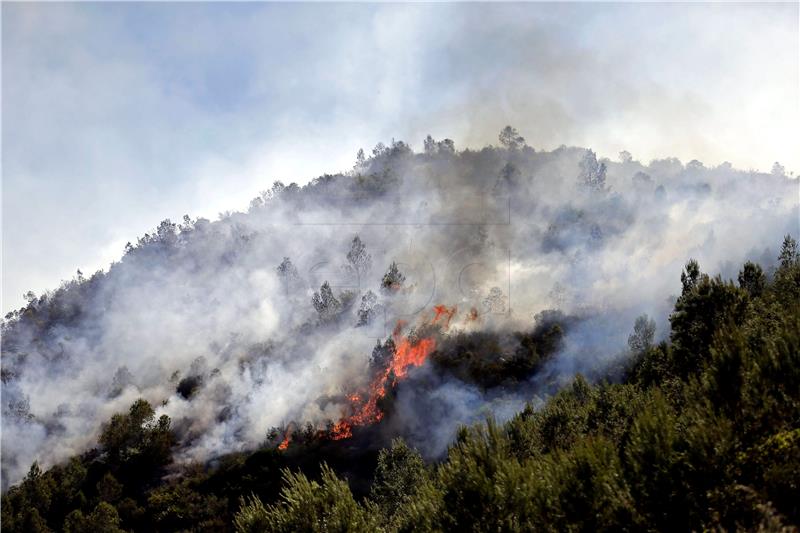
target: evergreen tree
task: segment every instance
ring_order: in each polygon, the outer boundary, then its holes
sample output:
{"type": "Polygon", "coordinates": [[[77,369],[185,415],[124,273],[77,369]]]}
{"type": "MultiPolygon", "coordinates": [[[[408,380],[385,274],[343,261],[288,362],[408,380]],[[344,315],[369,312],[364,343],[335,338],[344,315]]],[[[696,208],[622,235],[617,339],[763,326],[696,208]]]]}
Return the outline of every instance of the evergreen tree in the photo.
{"type": "Polygon", "coordinates": [[[381,281],[381,288],[384,292],[391,293],[397,292],[402,288],[406,278],[399,269],[397,263],[393,261],[381,281]]]}
{"type": "Polygon", "coordinates": [[[605,191],[606,170],[606,163],[598,162],[595,154],[591,149],[587,151],[580,163],[580,171],[578,180],[580,185],[591,192],[597,193],[605,191]]]}
{"type": "Polygon", "coordinates": [[[338,316],[342,309],[342,305],[340,301],[335,298],[329,283],[325,281],[320,288],[319,292],[315,292],[312,297],[312,303],[319,316],[320,320],[324,322],[329,321],[338,316]]]}

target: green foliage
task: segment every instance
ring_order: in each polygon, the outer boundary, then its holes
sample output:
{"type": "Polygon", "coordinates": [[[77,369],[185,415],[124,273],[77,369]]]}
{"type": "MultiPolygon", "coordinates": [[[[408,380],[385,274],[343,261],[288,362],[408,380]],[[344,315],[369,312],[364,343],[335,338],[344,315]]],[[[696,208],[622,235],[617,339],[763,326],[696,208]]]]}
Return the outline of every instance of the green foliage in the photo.
{"type": "Polygon", "coordinates": [[[744,265],[738,276],[738,282],[740,287],[746,291],[753,298],[761,295],[766,285],[766,278],[760,266],[749,261],[744,264],[744,265]]]}
{"type": "Polygon", "coordinates": [[[451,449],[447,460],[439,469],[433,484],[422,487],[405,520],[407,530],[416,523],[425,524],[423,530],[470,531],[481,531],[511,529],[518,528],[527,518],[528,503],[530,495],[530,481],[520,462],[511,456],[510,443],[503,429],[490,421],[485,426],[463,431],[451,449]]]}
{"type": "Polygon", "coordinates": [[[683,378],[698,370],[707,357],[714,333],[719,325],[742,322],[747,306],[747,293],[728,282],[724,282],[720,277],[711,278],[705,274],[700,275],[696,262],[690,261],[682,275],[683,291],[675,305],[675,310],[670,318],[672,329],[671,337],[673,344],[672,354],[676,373],[683,378]]]}
{"type": "Polygon", "coordinates": [[[645,314],[637,318],[634,327],[634,331],[628,338],[628,345],[631,351],[636,354],[644,352],[652,346],[656,328],[655,322],[645,314]]]}
{"type": "Polygon", "coordinates": [[[34,533],[43,533],[53,531],[48,528],[45,520],[41,516],[38,510],[34,507],[25,510],[20,525],[19,531],[34,533]]]}
{"type": "Polygon", "coordinates": [[[786,235],[784,239],[779,257],[780,265],[781,269],[788,269],[797,264],[800,253],[798,249],[797,241],[790,235],[786,235]]]}
{"type": "Polygon", "coordinates": [[[800,303],[800,254],[798,251],[797,242],[791,236],[787,235],[784,240],[781,252],[779,257],[780,265],[775,274],[773,290],[773,297],[775,301],[788,308],[796,308],[800,303]]]}
{"type": "Polygon", "coordinates": [[[133,526],[143,527],[145,522],[142,510],[131,496],[139,497],[160,474],[162,467],[170,461],[173,441],[169,417],[163,416],[156,420],[154,410],[145,400],[137,400],[127,413],[113,415],[109,423],[103,426],[100,437],[105,453],[101,455],[94,451],[72,459],[64,465],[56,465],[44,473],[35,462],[25,480],[8,491],[3,497],[3,531],[122,531],[133,526]]]}
{"type": "Polygon", "coordinates": [[[568,452],[561,452],[551,455],[536,470],[541,472],[534,495],[536,506],[533,523],[535,529],[558,531],[605,531],[629,529],[633,527],[636,514],[633,499],[624,479],[621,462],[613,443],[601,437],[584,439],[568,452]]]}
{"type": "Polygon", "coordinates": [[[382,449],[380,452],[370,495],[371,499],[375,502],[380,512],[380,516],[385,519],[385,526],[393,523],[397,511],[416,495],[417,491],[427,478],[427,472],[421,456],[401,439],[394,439],[390,448],[382,449]]]}
{"type": "Polygon", "coordinates": [[[174,438],[170,429],[170,419],[163,414],[156,422],[154,410],[146,400],[139,399],[131,407],[128,414],[119,414],[113,415],[109,423],[105,424],[99,438],[100,443],[108,454],[111,461],[118,463],[125,462],[137,456],[144,458],[150,463],[156,465],[162,465],[170,462],[170,449],[174,442],[174,438]]]}
{"type": "Polygon", "coordinates": [[[225,512],[225,501],[213,495],[204,495],[191,488],[188,483],[179,483],[172,485],[166,485],[153,490],[148,497],[147,506],[148,513],[157,529],[161,531],[173,531],[186,530],[195,527],[205,531],[212,530],[225,530],[225,522],[221,519],[225,512]]]}
{"type": "Polygon", "coordinates": [[[310,480],[302,473],[284,472],[284,486],[279,504],[264,506],[257,498],[251,497],[249,501],[243,501],[241,509],[234,519],[236,531],[243,533],[268,532],[294,532],[298,531],[321,532],[347,532],[374,531],[376,524],[374,516],[356,502],[346,482],[338,478],[329,467],[323,465],[321,483],[310,480]]]}
{"type": "Polygon", "coordinates": [[[270,518],[267,510],[259,498],[252,496],[247,499],[242,499],[240,509],[234,518],[234,523],[237,533],[259,533],[269,531],[271,526],[270,518]]]}
{"type": "Polygon", "coordinates": [[[121,497],[122,493],[123,487],[110,472],[107,472],[101,480],[101,481],[97,483],[97,489],[98,497],[103,501],[113,503],[121,497]]]}
{"type": "Polygon", "coordinates": [[[508,354],[506,343],[496,332],[480,331],[468,333],[460,332],[446,339],[430,357],[431,362],[439,369],[455,376],[462,381],[473,383],[485,388],[524,381],[539,370],[544,362],[552,356],[560,348],[566,324],[571,319],[558,315],[545,317],[531,332],[515,332],[516,347],[508,354]]]}
{"type": "Polygon", "coordinates": [[[769,500],[773,502],[789,516],[796,517],[800,516],[800,427],[773,434],[755,447],[752,454],[749,458],[751,471],[758,477],[757,481],[762,482],[769,500]]]}
{"type": "Polygon", "coordinates": [[[642,412],[633,422],[624,451],[627,478],[641,510],[649,523],[668,525],[667,529],[685,529],[687,524],[679,522],[686,516],[682,513],[675,515],[674,509],[679,508],[686,503],[683,499],[684,494],[681,477],[681,458],[678,447],[678,433],[676,416],[664,398],[656,393],[648,409],[642,412]]]}
{"type": "Polygon", "coordinates": [[[603,437],[587,439],[567,451],[559,451],[534,459],[520,460],[514,456],[507,434],[498,426],[490,422],[484,427],[464,432],[456,445],[451,449],[447,462],[442,465],[435,480],[422,486],[405,510],[401,530],[448,531],[516,531],[613,530],[633,523],[635,511],[632,498],[625,483],[619,458],[613,444],[603,437]]]}
{"type": "Polygon", "coordinates": [[[87,517],[80,510],[76,510],[68,515],[64,525],[64,529],[65,533],[124,533],[125,530],[120,528],[120,519],[116,509],[110,504],[106,502],[101,502],[95,508],[87,517]]]}

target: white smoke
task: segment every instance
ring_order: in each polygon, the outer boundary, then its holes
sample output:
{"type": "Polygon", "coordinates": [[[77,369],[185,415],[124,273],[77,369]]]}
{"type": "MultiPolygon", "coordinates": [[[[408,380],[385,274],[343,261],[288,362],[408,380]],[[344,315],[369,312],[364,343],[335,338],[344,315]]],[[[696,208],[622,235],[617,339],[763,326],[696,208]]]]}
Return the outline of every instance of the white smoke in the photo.
{"type": "MultiPolygon", "coordinates": [[[[568,334],[562,353],[543,370],[552,378],[595,369],[623,351],[634,317],[645,312],[656,319],[663,338],[682,266],[692,256],[708,271],[733,276],[742,260],[772,261],[783,234],[798,235],[798,181],[779,174],[763,174],[664,159],[653,163],[593,161],[585,149],[563,147],[548,153],[526,148],[455,152],[442,143],[423,154],[413,154],[400,143],[380,149],[349,173],[321,177],[305,188],[277,186],[254,201],[247,212],[229,214],[216,221],[189,221],[176,228],[162,223],[156,236],[129,252],[106,272],[41,297],[3,325],[2,469],[4,486],[20,480],[34,459],[47,466],[92,447],[103,422],[142,396],[171,418],[180,438],[179,460],[205,460],[224,453],[258,446],[270,428],[292,421],[322,425],[345,414],[341,395],[368,379],[365,370],[375,341],[388,336],[399,319],[411,324],[435,303],[459,307],[451,329],[530,330],[536,314],[551,307],[588,318],[568,334]],[[343,307],[340,316],[322,322],[310,299],[326,280],[343,307]],[[406,277],[405,290],[393,295],[380,290],[381,277],[394,260],[406,277]],[[370,324],[357,326],[360,301],[369,289],[380,299],[370,324]],[[372,260],[349,268],[346,255],[358,234],[372,260]],[[280,277],[276,269],[288,256],[298,276],[280,277]],[[476,323],[463,321],[472,308],[480,312],[476,323]]],[[[399,387],[397,421],[427,455],[441,453],[459,424],[492,415],[505,419],[532,398],[501,390],[487,392],[450,378],[421,390],[399,387]],[[425,429],[436,418],[438,430],[425,429]]]]}

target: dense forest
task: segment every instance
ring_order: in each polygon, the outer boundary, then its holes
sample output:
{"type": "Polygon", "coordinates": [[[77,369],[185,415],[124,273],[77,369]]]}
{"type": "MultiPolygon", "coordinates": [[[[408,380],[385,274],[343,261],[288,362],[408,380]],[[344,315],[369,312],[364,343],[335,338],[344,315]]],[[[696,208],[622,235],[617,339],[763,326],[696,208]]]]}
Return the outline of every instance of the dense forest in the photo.
{"type": "Polygon", "coordinates": [[[2,325],[2,531],[327,531],[736,530],[793,531],[800,520],[800,263],[797,244],[797,183],[778,163],[770,174],[668,159],[642,164],[625,151],[615,163],[581,147],[535,151],[514,128],[501,131],[498,147],[457,151],[452,140],[427,138],[420,154],[399,140],[358,155],[352,171],[317,178],[304,186],[277,182],[242,212],[221,214],[218,221],[185,217],[180,225],[167,220],[126,248],[119,262],[90,276],[78,275],[53,291],[27,295],[28,305],[7,315],[2,325]]]}
{"type": "Polygon", "coordinates": [[[653,344],[653,327],[645,317],[637,320],[628,341],[633,356],[620,368],[609,368],[609,376],[619,375],[621,380],[603,379],[592,385],[579,375],[538,409],[527,407],[503,425],[492,421],[461,429],[443,461],[428,463],[400,438],[376,452],[312,433],[284,452],[269,442],[254,452],[227,455],[208,465],[193,465],[164,477],[175,441],[168,417],[155,418],[153,408],[144,400],[135,401],[128,412],[114,415],[104,426],[96,447],[44,472],[34,463],[25,479],[3,495],[3,531],[174,531],[181,530],[242,531],[363,531],[698,530],[702,529],[792,531],[800,519],[800,262],[796,241],[787,235],[774,273],[749,262],[742,267],[736,283],[702,273],[696,261],[688,261],[681,278],[682,289],[670,318],[670,340],[653,344]]]}

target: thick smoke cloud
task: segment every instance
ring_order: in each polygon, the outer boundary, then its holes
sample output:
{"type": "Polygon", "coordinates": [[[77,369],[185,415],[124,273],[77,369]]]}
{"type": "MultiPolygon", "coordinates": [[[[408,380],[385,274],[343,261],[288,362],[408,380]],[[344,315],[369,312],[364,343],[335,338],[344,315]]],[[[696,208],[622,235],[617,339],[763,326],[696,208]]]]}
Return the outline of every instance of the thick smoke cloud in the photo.
{"type": "Polygon", "coordinates": [[[740,168],[769,169],[776,157],[791,170],[800,170],[795,128],[798,123],[798,4],[514,3],[349,4],[335,3],[64,3],[10,2],[3,5],[3,129],[8,132],[3,141],[3,314],[22,304],[25,290],[42,291],[69,277],[77,266],[88,270],[108,266],[128,239],[149,230],[154,221],[189,213],[213,218],[221,210],[244,206],[268,176],[302,182],[325,171],[346,168],[358,146],[393,137],[418,141],[428,133],[456,138],[461,146],[482,147],[507,123],[524,124],[529,143],[549,150],[561,143],[590,147],[607,156],[626,148],[644,160],[671,155],[717,165],[727,158],[740,168]]]}
{"type": "Polygon", "coordinates": [[[423,322],[437,303],[459,309],[443,337],[462,331],[508,332],[531,329],[542,312],[553,308],[580,319],[568,331],[560,352],[522,388],[485,390],[451,377],[437,376],[424,364],[397,388],[392,424],[429,457],[440,456],[460,425],[491,416],[504,419],[579,371],[591,375],[625,354],[626,339],[636,317],[645,312],[657,320],[657,337],[665,337],[681,269],[691,256],[706,270],[734,277],[742,260],[753,259],[769,267],[783,234],[798,234],[798,182],[779,173],[763,174],[670,159],[643,164],[623,154],[620,162],[600,161],[586,148],[563,148],[541,153],[506,135],[504,148],[456,152],[451,142],[427,140],[424,153],[414,154],[403,142],[378,147],[347,173],[320,177],[304,188],[277,184],[253,201],[247,212],[230,213],[213,222],[187,219],[177,226],[166,221],[132,247],[105,273],[77,279],[37,299],[4,323],[2,378],[3,405],[2,466],[4,487],[20,479],[35,459],[47,466],[93,446],[103,421],[142,396],[172,418],[180,440],[179,461],[205,461],[224,453],[259,446],[272,426],[309,422],[320,428],[346,414],[344,395],[367,384],[369,358],[378,339],[386,339],[401,320],[406,331],[423,322]],[[386,289],[383,277],[393,261],[405,277],[399,290],[386,289]],[[352,250],[356,235],[366,248],[352,250]]]}

